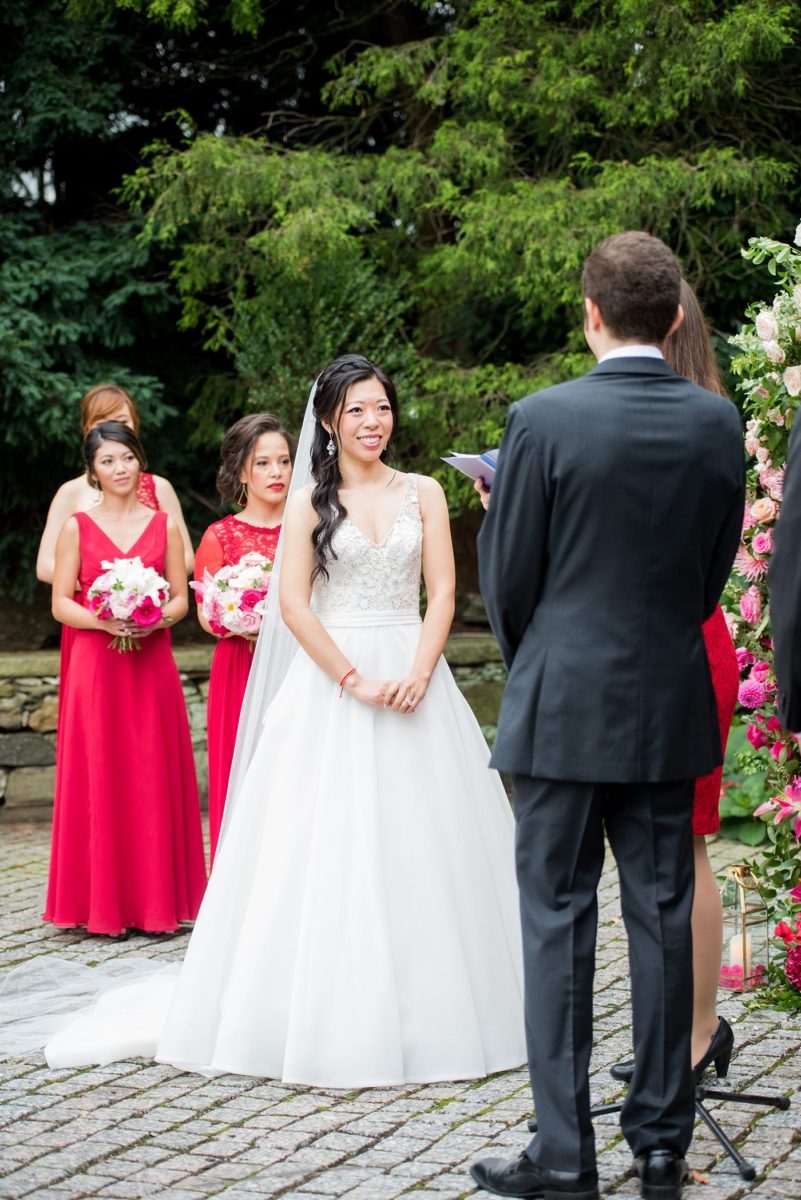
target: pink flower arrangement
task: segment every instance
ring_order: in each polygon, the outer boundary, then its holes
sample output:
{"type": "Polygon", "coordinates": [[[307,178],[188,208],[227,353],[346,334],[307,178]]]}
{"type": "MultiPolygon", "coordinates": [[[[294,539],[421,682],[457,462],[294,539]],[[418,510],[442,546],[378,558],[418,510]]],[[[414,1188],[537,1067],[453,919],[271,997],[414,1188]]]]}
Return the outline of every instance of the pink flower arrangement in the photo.
{"type": "MultiPolygon", "coordinates": [[[[101,562],[105,572],[97,577],[87,592],[87,606],[101,621],[113,619],[131,621],[141,629],[151,628],[160,622],[169,596],[169,583],[151,567],[145,567],[140,557],[122,558],[101,562]]],[[[115,636],[108,646],[121,652],[142,649],[135,637],[115,636]]]]}
{"type": "Polygon", "coordinates": [[[223,567],[213,576],[206,570],[202,581],[190,583],[200,599],[202,612],[213,632],[222,637],[228,634],[251,637],[258,634],[260,628],[270,581],[272,563],[257,552],[249,552],[242,557],[237,564],[223,567]]]}

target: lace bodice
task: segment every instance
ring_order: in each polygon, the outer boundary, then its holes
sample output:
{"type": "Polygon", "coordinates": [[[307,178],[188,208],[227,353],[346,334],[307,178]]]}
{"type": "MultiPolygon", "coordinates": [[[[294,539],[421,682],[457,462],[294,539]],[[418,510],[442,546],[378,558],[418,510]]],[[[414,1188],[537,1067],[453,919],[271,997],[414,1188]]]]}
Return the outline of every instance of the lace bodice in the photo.
{"type": "Polygon", "coordinates": [[[347,517],[334,534],[332,545],[337,557],[328,560],[329,580],[317,578],[313,590],[313,606],[320,617],[346,612],[359,613],[419,610],[423,528],[419,506],[416,475],[409,474],[406,478],[405,490],[398,514],[392,526],[380,543],[373,542],[347,517]]]}
{"type": "Polygon", "coordinates": [[[207,527],[195,556],[195,580],[202,581],[205,568],[213,575],[224,565],[237,564],[245,554],[253,551],[261,553],[270,561],[274,561],[281,526],[267,527],[254,526],[233,515],[229,515],[207,527]]]}

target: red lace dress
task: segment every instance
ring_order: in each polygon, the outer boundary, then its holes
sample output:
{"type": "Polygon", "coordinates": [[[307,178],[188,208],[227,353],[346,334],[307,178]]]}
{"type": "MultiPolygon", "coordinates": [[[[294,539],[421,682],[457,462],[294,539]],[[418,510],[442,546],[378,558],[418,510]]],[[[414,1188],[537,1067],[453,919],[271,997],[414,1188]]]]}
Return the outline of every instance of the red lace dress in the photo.
{"type": "MultiPolygon", "coordinates": [[[[719,718],[721,742],[724,752],[736,704],[739,682],[739,671],[733,642],[721,609],[719,605],[702,628],[708,657],[719,718]]],[[[693,813],[693,831],[694,835],[711,834],[719,829],[719,805],[723,766],[696,780],[693,813]]]]}
{"type": "MultiPolygon", "coordinates": [[[[180,922],[195,919],[205,890],[206,876],[194,759],[185,704],[167,630],[156,630],[141,641],[139,650],[120,654],[110,648],[111,636],[101,630],[74,629],[69,672],[61,690],[50,874],[44,919],[60,926],[85,926],[89,932],[114,935],[130,927],[153,932],[177,930],[180,922]]],[[[163,574],[167,542],[167,515],[157,512],[134,544],[124,553],[86,512],[77,512],[80,544],[79,603],[102,570],[101,561],[134,555],[163,574]]]]}
{"type": "MultiPolygon", "coordinates": [[[[208,784],[208,800],[211,858],[213,863],[224,807],[240,712],[252,660],[252,643],[243,637],[233,636],[218,640],[213,657],[207,705],[208,784]]],[[[280,532],[280,525],[273,527],[255,527],[232,514],[208,527],[204,534],[195,556],[195,579],[200,582],[206,569],[213,575],[224,565],[234,565],[248,552],[256,551],[273,561],[280,532]]]]}

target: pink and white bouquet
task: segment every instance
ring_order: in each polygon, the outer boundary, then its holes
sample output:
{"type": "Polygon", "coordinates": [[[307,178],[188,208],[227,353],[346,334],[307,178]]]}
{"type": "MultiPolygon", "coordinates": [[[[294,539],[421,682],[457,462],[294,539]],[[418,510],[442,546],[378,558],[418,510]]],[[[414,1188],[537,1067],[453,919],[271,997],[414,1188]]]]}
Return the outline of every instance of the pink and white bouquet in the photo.
{"type": "MultiPolygon", "coordinates": [[[[114,619],[129,621],[143,630],[159,623],[169,598],[169,584],[154,568],[145,566],[138,556],[132,558],[121,558],[102,562],[101,566],[106,569],[93,583],[87,592],[87,606],[101,621],[114,619]]],[[[141,649],[136,637],[120,635],[113,638],[109,646],[121,652],[141,649]]]]}
{"type": "Polygon", "coordinates": [[[258,552],[253,551],[244,555],[237,564],[223,566],[213,575],[206,569],[202,581],[189,584],[201,598],[201,610],[211,629],[220,637],[227,633],[244,636],[257,635],[260,628],[270,582],[271,562],[258,552]]]}

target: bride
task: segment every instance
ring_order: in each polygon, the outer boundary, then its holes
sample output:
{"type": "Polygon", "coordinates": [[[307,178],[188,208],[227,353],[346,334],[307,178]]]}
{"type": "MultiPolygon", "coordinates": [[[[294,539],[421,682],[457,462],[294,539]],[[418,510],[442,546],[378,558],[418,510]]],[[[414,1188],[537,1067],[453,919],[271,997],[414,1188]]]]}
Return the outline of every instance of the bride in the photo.
{"type": "Polygon", "coordinates": [[[352,1087],[479,1077],[525,1062],[520,935],[513,865],[513,817],[480,730],[441,656],[453,615],[454,567],[445,497],[435,480],[395,471],[386,461],[399,422],[395,387],[378,366],[355,354],[331,362],[320,375],[304,427],[312,421],[311,484],[296,491],[287,504],[279,588],[281,612],[299,647],[265,717],[260,737],[229,812],[208,889],[179,974],[105,992],[98,1004],[53,1037],[45,1050],[50,1066],[80,1065],[147,1051],[163,1063],[203,1073],[232,1072],[329,1087],[352,1087]],[[419,614],[421,568],[427,601],[424,621],[419,614]]]}

